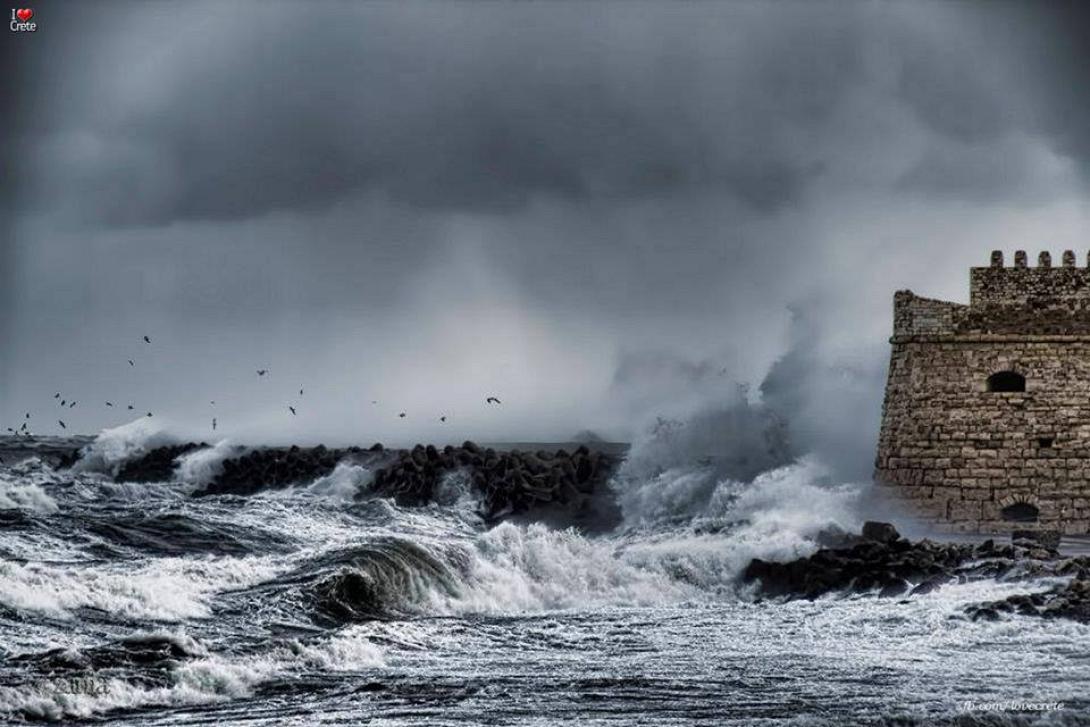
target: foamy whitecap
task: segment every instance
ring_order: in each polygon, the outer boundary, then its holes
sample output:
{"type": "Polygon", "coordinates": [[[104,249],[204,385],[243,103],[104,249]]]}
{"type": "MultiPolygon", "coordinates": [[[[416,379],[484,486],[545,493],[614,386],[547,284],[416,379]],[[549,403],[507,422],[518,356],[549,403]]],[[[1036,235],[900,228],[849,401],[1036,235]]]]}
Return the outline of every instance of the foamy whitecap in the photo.
{"type": "Polygon", "coordinates": [[[0,562],[0,603],[17,610],[39,612],[56,618],[72,618],[74,609],[92,607],[116,616],[167,621],[207,617],[211,614],[210,598],[217,593],[258,583],[275,576],[288,567],[280,557],[259,557],[206,559],[163,558],[137,568],[123,563],[104,565],[58,565],[43,563],[0,562]]]}
{"type": "Polygon", "coordinates": [[[158,706],[199,705],[249,697],[258,685],[271,679],[316,669],[335,672],[358,671],[383,666],[383,653],[358,630],[348,630],[329,639],[307,644],[293,641],[262,653],[240,656],[209,654],[185,634],[155,633],[156,637],[176,640],[187,648],[187,653],[204,653],[197,658],[184,660],[169,669],[169,685],[156,687],[91,673],[76,680],[52,677],[16,687],[0,687],[0,712],[55,721],[74,718],[88,718],[116,710],[158,706]]]}
{"type": "Polygon", "coordinates": [[[57,512],[59,508],[55,500],[36,483],[28,482],[24,479],[13,480],[0,473],[0,509],[14,509],[30,511],[44,514],[57,512]]]}

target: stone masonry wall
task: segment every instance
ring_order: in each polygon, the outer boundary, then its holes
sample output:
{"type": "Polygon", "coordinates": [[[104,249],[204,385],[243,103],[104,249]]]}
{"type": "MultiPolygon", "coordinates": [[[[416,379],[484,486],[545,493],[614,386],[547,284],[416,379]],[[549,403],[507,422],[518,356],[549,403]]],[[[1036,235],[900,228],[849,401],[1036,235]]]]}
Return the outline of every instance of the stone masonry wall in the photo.
{"type": "Polygon", "coordinates": [[[1038,526],[1073,533],[1090,533],[1090,336],[1078,325],[1080,304],[1064,305],[1053,292],[1072,290],[1071,300],[1081,300],[1085,288],[1066,273],[1071,269],[1037,268],[1031,272],[1058,274],[1056,282],[1033,278],[1031,289],[1053,291],[1047,294],[1023,294],[1013,282],[1025,269],[997,269],[1015,275],[998,282],[977,272],[996,268],[973,268],[974,296],[969,306],[920,298],[905,290],[896,294],[891,358],[876,464],[876,482],[886,493],[907,505],[911,511],[942,529],[970,532],[1007,532],[1027,525],[1002,519],[1002,509],[1021,501],[1039,508],[1038,526]],[[1027,329],[1026,309],[1042,298],[1053,300],[1059,312],[1048,319],[1059,326],[1042,332],[1027,329]],[[987,377],[999,371],[1012,371],[1026,377],[1025,392],[988,392],[987,377]]]}

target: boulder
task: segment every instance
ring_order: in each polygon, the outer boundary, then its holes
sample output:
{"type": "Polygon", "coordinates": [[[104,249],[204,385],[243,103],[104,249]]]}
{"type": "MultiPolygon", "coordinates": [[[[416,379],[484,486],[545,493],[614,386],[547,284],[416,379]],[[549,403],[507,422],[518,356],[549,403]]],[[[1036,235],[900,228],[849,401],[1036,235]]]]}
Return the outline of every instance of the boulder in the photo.
{"type": "Polygon", "coordinates": [[[894,526],[890,523],[873,521],[868,521],[864,523],[861,534],[864,539],[882,543],[891,543],[900,539],[900,535],[894,526]]]}

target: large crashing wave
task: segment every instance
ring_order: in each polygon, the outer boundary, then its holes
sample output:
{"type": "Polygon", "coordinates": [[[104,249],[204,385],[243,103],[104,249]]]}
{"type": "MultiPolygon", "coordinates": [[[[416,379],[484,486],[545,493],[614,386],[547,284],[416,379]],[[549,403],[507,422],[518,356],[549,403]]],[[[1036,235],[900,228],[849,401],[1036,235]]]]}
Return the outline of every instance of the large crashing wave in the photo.
{"type": "MultiPolygon", "coordinates": [[[[830,526],[852,529],[859,523],[853,509],[860,490],[856,486],[831,484],[826,470],[812,458],[766,472],[748,483],[725,479],[705,484],[709,473],[703,468],[675,468],[650,481],[629,484],[660,493],[672,506],[655,505],[638,511],[634,525],[608,536],[588,536],[574,529],[557,530],[541,523],[505,522],[465,540],[439,537],[377,541],[352,549],[342,568],[318,585],[319,598],[333,617],[349,621],[399,614],[506,614],[568,609],[665,605],[736,597],[738,576],[753,558],[790,559],[815,551],[817,535],[830,526]],[[679,511],[690,512],[688,520],[679,521],[679,511]]],[[[645,505],[652,496],[644,491],[633,496],[645,505]]]]}
{"type": "Polygon", "coordinates": [[[176,438],[169,434],[159,421],[144,417],[118,427],[102,430],[91,443],[82,450],[79,459],[72,467],[73,472],[98,473],[116,477],[126,463],[144,456],[157,448],[176,444],[176,438]]]}

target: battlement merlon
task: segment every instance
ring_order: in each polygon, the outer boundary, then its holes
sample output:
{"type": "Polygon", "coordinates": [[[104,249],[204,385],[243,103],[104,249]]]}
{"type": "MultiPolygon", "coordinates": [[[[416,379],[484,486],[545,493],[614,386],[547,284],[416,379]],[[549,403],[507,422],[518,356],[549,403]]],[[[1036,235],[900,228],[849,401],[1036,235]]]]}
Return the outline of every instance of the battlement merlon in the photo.
{"type": "Polygon", "coordinates": [[[956,333],[959,324],[969,312],[969,306],[962,304],[920,297],[909,290],[896,291],[894,298],[894,337],[929,335],[947,335],[956,333]]]}
{"type": "Polygon", "coordinates": [[[992,252],[990,266],[970,268],[970,308],[983,309],[995,306],[1006,307],[1031,308],[1036,310],[1061,309],[1067,311],[1090,310],[1090,253],[1087,258],[1087,267],[1077,267],[1074,252],[1063,251],[1061,267],[1052,267],[1051,255],[1047,252],[1039,253],[1037,267],[1028,267],[1026,252],[1016,251],[1013,267],[1004,267],[1002,251],[992,252]]]}

